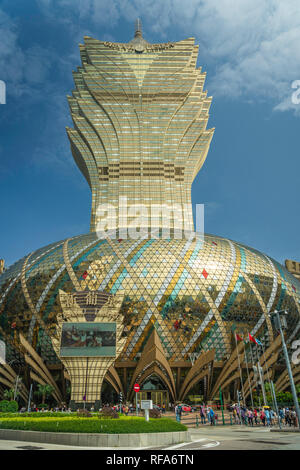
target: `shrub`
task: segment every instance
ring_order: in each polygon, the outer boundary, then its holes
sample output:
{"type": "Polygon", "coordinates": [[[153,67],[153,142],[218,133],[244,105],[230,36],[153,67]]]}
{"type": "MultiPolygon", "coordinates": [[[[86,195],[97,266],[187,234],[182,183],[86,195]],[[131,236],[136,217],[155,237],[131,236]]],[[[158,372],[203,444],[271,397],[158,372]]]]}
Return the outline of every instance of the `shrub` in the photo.
{"type": "Polygon", "coordinates": [[[7,400],[4,400],[0,401],[0,412],[5,412],[5,413],[9,412],[8,410],[8,406],[10,402],[7,400]]]}
{"type": "Polygon", "coordinates": [[[18,403],[15,401],[9,401],[7,407],[7,409],[6,407],[8,413],[16,413],[18,410],[18,403]]]}
{"type": "Polygon", "coordinates": [[[156,409],[150,409],[149,412],[149,417],[152,418],[161,418],[161,414],[160,410],[159,410],[155,408],[156,409]]]}
{"type": "Polygon", "coordinates": [[[92,416],[92,414],[86,409],[79,409],[77,413],[77,417],[82,418],[91,418],[92,416]]]}
{"type": "Polygon", "coordinates": [[[100,419],[117,419],[119,418],[119,414],[116,411],[109,407],[105,407],[99,412],[98,417],[100,419]]]}
{"type": "Polygon", "coordinates": [[[51,418],[58,417],[63,419],[65,418],[76,417],[76,413],[56,412],[51,412],[47,411],[49,412],[32,412],[30,413],[24,412],[16,414],[17,413],[8,413],[10,412],[1,413],[1,419],[4,418],[16,418],[16,416],[17,416],[25,418],[30,418],[43,419],[48,417],[51,418]]]}
{"type": "MultiPolygon", "coordinates": [[[[153,418],[155,419],[160,418],[162,417],[161,412],[159,409],[155,408],[149,410],[149,418],[153,418]]],[[[142,410],[142,415],[145,416],[145,412],[146,411],[142,410]]]]}
{"type": "Polygon", "coordinates": [[[48,405],[44,403],[42,403],[40,404],[36,407],[40,410],[44,408],[44,409],[48,409],[48,405]]]}

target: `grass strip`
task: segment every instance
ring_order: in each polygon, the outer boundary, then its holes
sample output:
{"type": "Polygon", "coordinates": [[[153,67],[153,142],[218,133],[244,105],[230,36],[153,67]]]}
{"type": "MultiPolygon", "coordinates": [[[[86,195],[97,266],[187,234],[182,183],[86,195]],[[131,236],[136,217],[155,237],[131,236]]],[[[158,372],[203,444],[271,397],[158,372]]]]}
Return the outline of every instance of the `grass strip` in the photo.
{"type": "Polygon", "coordinates": [[[186,431],[187,427],[180,423],[167,418],[151,419],[147,423],[144,418],[132,417],[123,417],[119,419],[78,418],[74,417],[57,418],[57,417],[34,418],[30,417],[4,418],[0,417],[0,429],[8,429],[34,431],[54,432],[75,433],[96,433],[115,434],[148,433],[171,432],[186,431]]]}

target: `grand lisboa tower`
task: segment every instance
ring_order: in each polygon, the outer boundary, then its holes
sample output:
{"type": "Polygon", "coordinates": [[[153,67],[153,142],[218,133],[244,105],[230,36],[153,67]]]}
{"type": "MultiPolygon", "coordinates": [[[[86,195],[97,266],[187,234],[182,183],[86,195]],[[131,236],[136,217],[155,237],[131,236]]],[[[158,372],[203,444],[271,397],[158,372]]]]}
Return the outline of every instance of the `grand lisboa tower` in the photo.
{"type": "Polygon", "coordinates": [[[198,47],[191,38],[176,42],[151,44],[142,37],[141,23],[137,21],[134,38],[129,43],[112,43],[86,37],[80,46],[81,64],[74,73],[74,90],[68,98],[73,125],[67,132],[74,159],[90,187],[92,195],[90,232],[54,243],[29,254],[4,271],[0,277],[0,338],[6,349],[6,361],[0,365],[0,394],[21,376],[20,397],[26,402],[32,385],[34,390],[38,384],[51,385],[52,401],[70,403],[70,407],[93,406],[97,409],[102,401],[115,402],[121,393],[124,401],[132,402],[135,398],[134,384],[140,384],[137,399],[152,399],[155,404],[183,402],[197,396],[206,401],[216,400],[221,389],[225,400],[236,400],[236,390],[242,390],[246,401],[258,384],[253,364],[260,363],[263,379],[271,378],[279,391],[287,387],[281,340],[271,321],[270,312],[287,310],[286,342],[289,348],[297,337],[300,324],[300,282],[278,262],[257,250],[234,241],[210,234],[176,237],[180,217],[171,212],[169,237],[163,236],[165,220],[161,213],[153,217],[152,207],[184,207],[184,227],[193,232],[191,185],[206,159],[214,130],[207,128],[211,99],[204,90],[205,74],[197,65],[198,47]],[[130,214],[126,211],[140,206],[155,219],[155,237],[146,216],[140,217],[140,237],[129,237],[130,214]],[[99,231],[106,207],[115,208],[106,219],[104,236],[99,231]],[[259,340],[260,346],[237,340],[237,335],[248,342],[249,335],[259,340]]]}

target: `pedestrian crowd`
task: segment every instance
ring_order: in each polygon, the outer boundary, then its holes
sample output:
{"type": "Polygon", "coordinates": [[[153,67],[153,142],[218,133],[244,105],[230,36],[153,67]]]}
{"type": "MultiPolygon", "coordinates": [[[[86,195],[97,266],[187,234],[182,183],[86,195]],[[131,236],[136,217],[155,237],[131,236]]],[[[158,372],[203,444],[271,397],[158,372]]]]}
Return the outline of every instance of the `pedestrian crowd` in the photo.
{"type": "MultiPolygon", "coordinates": [[[[232,424],[242,424],[250,426],[259,425],[272,427],[271,426],[279,425],[277,413],[270,407],[266,407],[252,408],[237,404],[233,404],[226,407],[231,414],[232,418],[231,420],[232,424]]],[[[297,427],[298,423],[296,411],[293,408],[283,407],[278,412],[281,425],[286,426],[292,426],[297,427]]],[[[206,406],[202,404],[199,411],[201,424],[205,424],[207,423],[213,425],[218,423],[218,416],[211,406],[206,406]]]]}
{"type": "Polygon", "coordinates": [[[270,426],[268,427],[274,426],[279,424],[279,420],[282,425],[291,426],[298,426],[297,420],[297,416],[296,411],[292,408],[284,407],[279,409],[278,414],[270,407],[264,407],[254,408],[237,405],[239,404],[234,404],[229,407],[229,409],[232,413],[235,424],[243,424],[251,426],[257,425],[270,426]]]}

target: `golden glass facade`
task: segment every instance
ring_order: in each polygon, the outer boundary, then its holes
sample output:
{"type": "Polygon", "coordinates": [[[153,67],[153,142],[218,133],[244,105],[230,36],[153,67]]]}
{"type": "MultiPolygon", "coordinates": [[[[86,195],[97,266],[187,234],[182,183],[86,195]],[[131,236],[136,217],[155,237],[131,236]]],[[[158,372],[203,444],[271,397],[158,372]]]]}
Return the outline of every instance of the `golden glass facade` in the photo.
{"type": "Polygon", "coordinates": [[[87,37],[80,49],[82,64],[74,73],[75,89],[72,96],[68,98],[74,127],[67,129],[74,158],[90,186],[92,193],[91,230],[97,230],[97,207],[101,204],[112,203],[118,208],[120,198],[126,196],[129,205],[142,203],[149,208],[154,204],[189,204],[189,219],[185,221],[185,228],[193,228],[191,204],[191,184],[205,161],[214,130],[207,128],[211,99],[204,90],[205,73],[196,67],[198,48],[192,38],[177,42],[157,45],[147,43],[137,30],[134,40],[127,44],[108,43],[87,37]]]}

